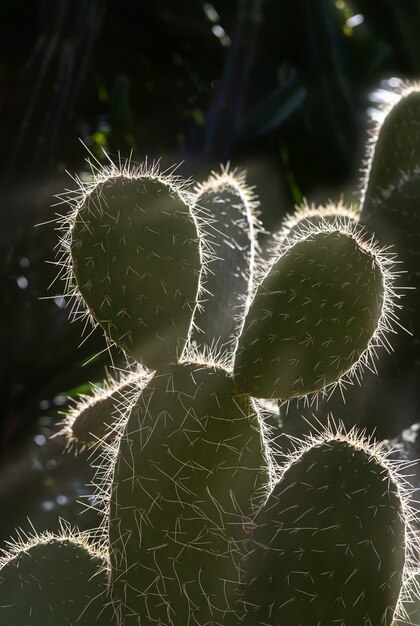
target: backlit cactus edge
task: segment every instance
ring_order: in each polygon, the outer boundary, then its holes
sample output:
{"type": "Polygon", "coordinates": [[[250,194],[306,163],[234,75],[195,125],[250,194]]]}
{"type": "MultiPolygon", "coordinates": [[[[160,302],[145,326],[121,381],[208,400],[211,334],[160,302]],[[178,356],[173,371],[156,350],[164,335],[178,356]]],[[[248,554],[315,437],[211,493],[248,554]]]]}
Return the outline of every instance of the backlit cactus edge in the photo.
{"type": "Polygon", "coordinates": [[[409,238],[420,233],[417,204],[420,200],[420,90],[414,85],[406,86],[376,129],[370,146],[360,208],[306,206],[286,220],[266,261],[262,261],[256,238],[259,230],[256,198],[241,173],[224,168],[193,189],[172,173],[161,173],[157,166],[112,165],[96,171],[94,181],[63,197],[72,210],[61,221],[60,269],[73,303],[73,316],[89,316],[128,357],[129,372],[72,408],[63,427],[69,447],[99,446],[102,461],[97,474],[96,505],[103,509],[102,527],[87,535],[64,527],[60,536],[44,534],[17,542],[0,560],[0,623],[24,626],[113,624],[117,626],[342,626],[389,626],[393,623],[416,623],[419,561],[412,496],[399,466],[378,443],[329,421],[311,428],[280,463],[268,418],[269,400],[312,402],[316,416],[317,398],[342,391],[392,343],[392,335],[403,326],[418,337],[413,292],[401,290],[400,275],[404,269],[404,286],[415,287],[419,267],[409,238]],[[402,268],[390,247],[369,233],[388,229],[397,234],[397,251],[404,257],[402,268]]]}

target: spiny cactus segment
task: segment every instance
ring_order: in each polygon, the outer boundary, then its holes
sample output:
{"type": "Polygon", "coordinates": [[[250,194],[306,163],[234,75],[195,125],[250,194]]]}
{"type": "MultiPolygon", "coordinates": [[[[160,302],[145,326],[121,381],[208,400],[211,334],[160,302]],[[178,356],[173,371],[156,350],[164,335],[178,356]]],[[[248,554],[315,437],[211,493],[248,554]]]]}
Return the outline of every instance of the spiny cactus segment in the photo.
{"type": "Polygon", "coordinates": [[[201,292],[200,276],[211,259],[211,250],[200,234],[200,225],[206,222],[205,214],[192,211],[192,200],[185,183],[171,173],[160,173],[157,166],[142,166],[135,168],[128,163],[120,169],[112,165],[96,174],[92,183],[81,186],[78,194],[63,196],[74,208],[67,220],[67,232],[62,239],[61,256],[58,262],[64,266],[63,272],[68,282],[68,293],[82,296],[92,317],[101,326],[109,338],[135,359],[152,369],[158,369],[178,360],[186,343],[191,323],[191,316],[201,292]]]}
{"type": "Polygon", "coordinates": [[[0,623],[9,626],[93,626],[103,624],[110,626],[117,626],[117,619],[108,595],[108,566],[105,552],[90,546],[86,535],[67,530],[58,535],[47,533],[37,536],[27,537],[11,545],[9,552],[0,561],[0,623]]]}
{"type": "Polygon", "coordinates": [[[382,201],[387,199],[389,192],[401,176],[412,173],[419,167],[420,159],[420,131],[419,127],[420,111],[420,83],[404,83],[397,93],[391,92],[389,102],[385,102],[380,115],[372,129],[362,184],[362,190],[361,207],[363,212],[370,214],[380,209],[382,201]]]}
{"type": "Polygon", "coordinates": [[[221,626],[232,604],[235,585],[238,581],[244,523],[263,499],[270,484],[267,454],[257,414],[248,396],[237,396],[233,382],[224,370],[184,364],[173,367],[169,372],[155,375],[143,392],[131,413],[121,440],[113,478],[109,525],[111,576],[115,596],[120,602],[125,625],[137,624],[137,615],[145,616],[150,624],[196,623],[221,626]]]}
{"type": "MultiPolygon", "coordinates": [[[[363,190],[362,223],[386,245],[392,244],[405,271],[404,282],[409,288],[404,298],[404,306],[400,318],[401,324],[411,333],[418,337],[420,330],[418,311],[420,280],[420,262],[419,258],[420,228],[420,83],[403,87],[399,99],[386,109],[382,123],[377,125],[374,132],[375,141],[371,149],[363,190]]],[[[402,334],[399,343],[404,351],[399,356],[399,367],[410,366],[416,361],[420,361],[417,345],[409,336],[402,334]]]]}
{"type": "Polygon", "coordinates": [[[134,371],[121,374],[115,380],[109,375],[104,381],[102,387],[94,386],[93,393],[80,396],[71,408],[65,413],[61,428],[55,436],[64,436],[66,440],[66,451],[80,452],[89,447],[103,444],[110,438],[114,438],[118,429],[116,425],[124,418],[138,395],[150,380],[151,373],[138,365],[134,371]]]}
{"type": "Polygon", "coordinates": [[[409,507],[409,492],[398,467],[387,458],[380,445],[371,443],[353,431],[347,434],[342,429],[335,432],[328,430],[308,439],[297,448],[284,468],[280,479],[253,521],[253,529],[244,566],[245,574],[242,586],[243,624],[247,626],[288,624],[286,626],[375,625],[390,626],[399,603],[401,585],[410,578],[410,559],[419,548],[412,524],[413,511],[409,507]]]}
{"type": "Polygon", "coordinates": [[[235,380],[242,391],[261,398],[279,398],[285,400],[321,392],[326,393],[339,384],[344,384],[367,365],[378,346],[386,343],[385,332],[392,328],[396,295],[393,289],[395,273],[392,269],[393,259],[372,242],[367,239],[359,229],[338,223],[328,223],[324,221],[318,227],[308,227],[306,232],[293,240],[288,250],[274,259],[258,289],[246,318],[236,357],[234,372],[235,380]]]}
{"type": "Polygon", "coordinates": [[[215,218],[213,223],[203,226],[204,237],[211,242],[216,258],[212,263],[203,282],[205,293],[194,313],[193,324],[190,336],[190,342],[195,345],[196,352],[204,355],[209,347],[219,354],[225,353],[225,360],[232,361],[242,326],[245,312],[248,306],[254,281],[254,271],[258,232],[261,228],[257,212],[258,202],[252,189],[246,185],[245,173],[226,167],[221,168],[221,172],[213,172],[207,181],[195,187],[194,206],[215,218]]]}
{"type": "Polygon", "coordinates": [[[420,622],[420,570],[413,572],[403,586],[400,597],[399,607],[392,626],[417,626],[420,622]]]}

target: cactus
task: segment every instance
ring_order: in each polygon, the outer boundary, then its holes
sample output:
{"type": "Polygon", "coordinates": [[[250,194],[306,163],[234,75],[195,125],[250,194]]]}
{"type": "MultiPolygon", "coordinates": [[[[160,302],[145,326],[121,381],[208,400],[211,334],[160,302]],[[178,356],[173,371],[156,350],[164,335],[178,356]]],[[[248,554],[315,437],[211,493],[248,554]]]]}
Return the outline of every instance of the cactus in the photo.
{"type": "Polygon", "coordinates": [[[244,177],[226,168],[192,191],[179,177],[146,164],[136,167],[129,163],[97,170],[91,183],[81,183],[79,191],[62,196],[72,210],[60,219],[64,228],[57,262],[69,296],[74,296],[73,317],[86,317],[103,330],[108,344],[117,344],[128,360],[128,374],[70,411],[63,428],[68,447],[95,444],[101,453],[93,505],[102,510],[103,524],[81,541],[80,535],[42,536],[7,553],[0,565],[0,593],[11,598],[16,611],[3,600],[0,610],[17,626],[112,622],[120,626],[224,626],[321,626],[325,624],[387,626],[404,614],[403,599],[416,594],[417,542],[413,527],[416,517],[403,478],[379,446],[355,431],[325,423],[286,457],[280,459],[270,399],[315,401],[361,378],[398,329],[399,286],[393,251],[382,249],[341,205],[307,214],[280,236],[263,273],[256,270],[258,224],[252,212],[256,201],[246,188],[244,177]],[[52,589],[51,610],[39,604],[40,588],[52,589]],[[21,573],[30,580],[30,591],[21,602],[21,573]],[[70,588],[74,602],[67,602],[70,588]]]}
{"type": "Polygon", "coordinates": [[[388,459],[380,445],[372,445],[354,431],[349,433],[331,428],[317,437],[310,437],[292,454],[272,492],[255,518],[244,567],[241,603],[244,608],[243,625],[271,625],[284,623],[290,626],[342,624],[390,624],[397,608],[402,584],[409,578],[406,556],[419,548],[415,535],[407,533],[410,512],[408,492],[397,466],[388,459]]]}
{"type": "Polygon", "coordinates": [[[373,245],[362,239],[357,230],[335,222],[331,224],[324,221],[315,227],[310,227],[291,242],[288,250],[275,258],[259,286],[245,321],[245,325],[240,338],[235,364],[235,379],[241,390],[257,397],[289,399],[322,392],[351,376],[368,360],[371,352],[383,342],[382,332],[389,328],[392,318],[393,302],[392,273],[388,267],[392,261],[373,245]]]}
{"type": "Polygon", "coordinates": [[[64,436],[66,440],[66,450],[78,453],[96,444],[99,445],[117,436],[115,425],[119,423],[119,418],[127,413],[137,396],[147,384],[152,374],[140,366],[131,371],[122,374],[115,379],[108,375],[101,387],[95,385],[93,393],[80,396],[71,408],[64,413],[64,418],[61,424],[62,428],[53,436],[64,436]]]}
{"type": "Polygon", "coordinates": [[[190,342],[195,345],[196,351],[205,353],[208,347],[219,352],[225,352],[229,364],[234,357],[238,338],[242,329],[244,314],[248,308],[254,283],[255,261],[257,250],[257,240],[256,235],[260,229],[257,214],[258,203],[252,189],[246,185],[244,173],[223,166],[220,173],[213,172],[207,181],[195,187],[194,206],[203,209],[214,218],[214,222],[203,226],[204,236],[213,243],[216,259],[210,266],[205,286],[207,294],[194,316],[194,324],[190,336],[190,342]]]}
{"type": "Polygon", "coordinates": [[[236,394],[232,379],[223,369],[209,368],[202,365],[182,364],[154,376],[131,413],[121,441],[113,479],[109,525],[110,550],[113,588],[116,596],[125,600],[122,612],[127,624],[137,621],[131,617],[136,610],[153,623],[170,624],[174,615],[183,624],[193,618],[197,624],[223,624],[224,616],[231,606],[237,582],[243,519],[252,515],[268,481],[266,456],[256,413],[248,397],[236,394]]]}
{"type": "Polygon", "coordinates": [[[177,178],[169,174],[161,175],[156,168],[126,168],[121,171],[111,165],[78,200],[71,218],[69,249],[71,257],[72,276],[77,283],[77,288],[88,307],[91,315],[113,341],[129,355],[151,369],[159,369],[164,363],[177,361],[184,349],[191,323],[191,317],[201,291],[200,270],[205,270],[209,258],[199,236],[199,214],[204,223],[204,217],[198,211],[192,212],[191,199],[182,189],[177,178]]]}
{"type": "Polygon", "coordinates": [[[116,615],[108,597],[107,568],[107,560],[103,551],[94,548],[83,534],[76,533],[64,527],[58,536],[48,533],[23,539],[13,544],[8,554],[0,560],[0,622],[6,625],[57,626],[61,624],[90,626],[99,619],[108,625],[117,624],[116,615]]]}
{"type": "MultiPolygon", "coordinates": [[[[419,127],[420,105],[420,85],[404,85],[401,91],[400,98],[383,112],[383,122],[375,128],[362,191],[362,200],[361,223],[387,246],[392,244],[406,272],[405,283],[409,287],[404,300],[404,308],[400,316],[400,324],[417,337],[420,330],[419,317],[417,312],[420,269],[419,253],[420,213],[419,209],[420,195],[420,134],[419,127]]],[[[407,334],[401,334],[397,344],[403,351],[399,360],[399,365],[410,365],[419,361],[417,342],[413,342],[407,334]]]]}
{"type": "Polygon", "coordinates": [[[303,232],[309,226],[316,226],[325,221],[335,223],[339,221],[344,225],[358,223],[360,216],[360,212],[356,206],[347,207],[343,202],[336,203],[330,202],[323,206],[310,205],[305,201],[301,206],[297,207],[294,213],[286,215],[282,222],[280,230],[275,236],[277,250],[281,251],[283,245],[286,251],[290,246],[288,241],[303,232]]]}

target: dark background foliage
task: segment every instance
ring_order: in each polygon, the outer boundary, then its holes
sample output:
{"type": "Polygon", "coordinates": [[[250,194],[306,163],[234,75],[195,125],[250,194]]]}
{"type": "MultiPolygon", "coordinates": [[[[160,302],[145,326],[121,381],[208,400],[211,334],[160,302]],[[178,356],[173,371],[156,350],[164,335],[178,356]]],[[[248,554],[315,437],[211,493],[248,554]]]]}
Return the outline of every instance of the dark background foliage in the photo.
{"type": "Polygon", "coordinates": [[[420,76],[420,4],[419,0],[213,0],[213,4],[195,0],[35,0],[28,2],[0,0],[0,137],[1,345],[0,498],[3,510],[0,523],[0,540],[6,540],[18,523],[28,530],[27,514],[38,530],[55,527],[59,515],[88,528],[95,521],[92,511],[79,519],[76,501],[87,491],[84,486],[91,476],[87,456],[62,456],[63,441],[48,437],[57,430],[58,414],[67,397],[89,388],[88,381],[101,381],[108,358],[100,332],[87,333],[81,345],[81,324],[69,323],[59,283],[49,288],[57,269],[44,261],[53,259],[57,236],[54,223],[36,226],[54,219],[54,195],[75,186],[65,170],[85,176],[87,152],[80,139],[100,162],[106,161],[102,150],[139,160],[161,157],[163,166],[183,161],[178,173],[201,180],[222,161],[247,168],[249,183],[257,185],[264,225],[272,229],[303,197],[319,202],[356,191],[368,122],[369,94],[389,77],[416,78],[420,76]]]}

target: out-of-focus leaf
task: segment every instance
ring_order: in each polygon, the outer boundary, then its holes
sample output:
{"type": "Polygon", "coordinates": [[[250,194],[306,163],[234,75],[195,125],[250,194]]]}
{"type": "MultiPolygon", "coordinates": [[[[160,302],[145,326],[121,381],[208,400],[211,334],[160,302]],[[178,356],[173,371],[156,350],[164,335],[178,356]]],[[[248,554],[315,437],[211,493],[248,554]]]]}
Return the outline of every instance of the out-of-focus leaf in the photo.
{"type": "Polygon", "coordinates": [[[263,134],[273,130],[289,119],[292,114],[300,107],[305,98],[307,93],[305,88],[295,81],[293,83],[278,85],[274,90],[246,119],[243,126],[244,135],[263,134]]]}

